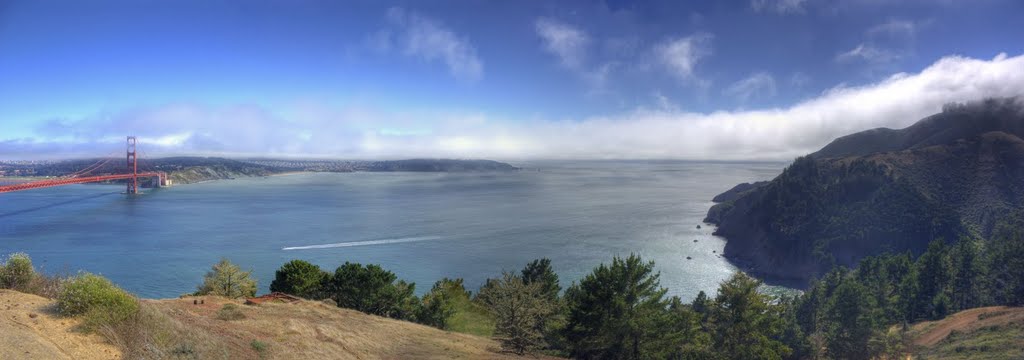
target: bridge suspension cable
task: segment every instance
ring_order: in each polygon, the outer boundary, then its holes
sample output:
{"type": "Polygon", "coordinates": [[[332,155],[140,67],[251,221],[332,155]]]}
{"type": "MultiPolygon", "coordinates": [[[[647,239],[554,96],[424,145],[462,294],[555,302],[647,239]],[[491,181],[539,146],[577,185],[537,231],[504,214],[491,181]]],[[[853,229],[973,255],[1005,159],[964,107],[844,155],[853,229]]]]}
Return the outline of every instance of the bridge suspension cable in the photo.
{"type": "Polygon", "coordinates": [[[123,174],[112,174],[92,176],[84,176],[101,168],[115,158],[102,159],[91,165],[67,176],[56,179],[50,179],[6,185],[0,185],[0,193],[84,183],[120,180],[127,180],[127,194],[136,194],[138,189],[138,178],[156,178],[156,186],[165,186],[167,182],[165,173],[154,171],[138,172],[138,158],[136,154],[136,140],[135,136],[129,136],[126,141],[127,145],[126,158],[127,171],[123,174]]]}

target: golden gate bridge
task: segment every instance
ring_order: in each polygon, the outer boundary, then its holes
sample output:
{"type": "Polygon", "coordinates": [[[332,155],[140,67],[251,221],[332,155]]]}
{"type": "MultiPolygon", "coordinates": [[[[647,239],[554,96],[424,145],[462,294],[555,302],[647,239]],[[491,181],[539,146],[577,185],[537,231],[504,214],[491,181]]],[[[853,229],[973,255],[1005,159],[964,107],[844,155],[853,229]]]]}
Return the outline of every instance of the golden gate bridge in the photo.
{"type": "Polygon", "coordinates": [[[166,173],[157,171],[139,172],[138,159],[136,148],[137,141],[135,136],[128,136],[126,142],[127,147],[126,156],[126,169],[124,173],[114,174],[90,175],[112,160],[111,158],[102,159],[74,173],[54,179],[49,179],[5,185],[0,185],[0,193],[52,187],[76,184],[122,180],[126,180],[127,184],[126,194],[138,194],[139,178],[157,178],[156,186],[167,186],[167,178],[166,173]]]}

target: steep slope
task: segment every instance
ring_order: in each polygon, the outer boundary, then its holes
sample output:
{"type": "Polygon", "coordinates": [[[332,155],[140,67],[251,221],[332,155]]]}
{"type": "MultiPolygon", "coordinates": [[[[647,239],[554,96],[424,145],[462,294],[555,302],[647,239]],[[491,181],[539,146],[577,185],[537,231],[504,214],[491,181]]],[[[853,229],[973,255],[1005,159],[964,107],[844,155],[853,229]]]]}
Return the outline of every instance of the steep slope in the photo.
{"type": "Polygon", "coordinates": [[[909,333],[914,353],[922,358],[931,359],[1015,359],[1024,353],[1024,308],[999,306],[970,309],[949,316],[941,320],[919,323],[912,326],[909,333]]]}
{"type": "Polygon", "coordinates": [[[140,334],[121,341],[138,353],[124,354],[99,335],[83,333],[77,329],[79,319],[62,317],[56,314],[54,300],[10,290],[0,290],[0,359],[109,359],[132,358],[216,359],[487,359],[549,358],[531,356],[521,357],[501,352],[497,342],[488,338],[445,331],[423,325],[371,315],[314,301],[302,301],[295,303],[267,303],[256,306],[244,305],[239,301],[209,296],[182,299],[142,300],[145,323],[131,332],[140,334]],[[217,314],[225,304],[235,304],[243,317],[235,320],[223,320],[217,314]]]}
{"type": "Polygon", "coordinates": [[[193,298],[144,301],[177,322],[209,339],[211,347],[231,350],[232,358],[247,357],[256,358],[258,354],[252,350],[253,339],[267,344],[263,357],[302,359],[514,359],[514,355],[501,353],[497,342],[487,338],[450,332],[418,324],[371,315],[314,301],[303,301],[291,304],[267,303],[256,306],[243,305],[239,302],[218,297],[198,297],[204,304],[194,305],[193,298]],[[238,304],[245,318],[227,321],[218,319],[217,314],[224,304],[238,304]]]}
{"type": "Polygon", "coordinates": [[[74,319],[64,318],[57,315],[52,300],[35,295],[21,293],[13,290],[0,289],[0,344],[0,359],[121,359],[121,352],[98,335],[84,334],[74,330],[80,321],[74,319]]]}
{"type": "Polygon", "coordinates": [[[1024,109],[1019,99],[1001,99],[950,107],[903,130],[875,129],[839,138],[818,152],[798,159],[776,178],[767,184],[744,192],[711,208],[706,221],[719,225],[717,233],[729,239],[724,255],[751,271],[769,278],[804,280],[838,264],[850,266],[862,257],[889,251],[920,253],[933,238],[953,240],[962,235],[988,237],[998,222],[1011,220],[1024,210],[1024,109]]]}

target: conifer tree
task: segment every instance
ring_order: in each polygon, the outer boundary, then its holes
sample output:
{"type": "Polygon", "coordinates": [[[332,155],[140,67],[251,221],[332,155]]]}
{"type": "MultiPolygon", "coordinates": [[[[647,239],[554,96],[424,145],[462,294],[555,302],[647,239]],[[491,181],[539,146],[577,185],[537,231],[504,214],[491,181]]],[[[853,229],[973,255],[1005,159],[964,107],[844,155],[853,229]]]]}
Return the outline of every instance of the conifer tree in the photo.
{"type": "Polygon", "coordinates": [[[555,310],[554,303],[549,299],[541,282],[526,283],[517,275],[505,271],[501,279],[494,281],[491,287],[484,296],[484,301],[496,319],[495,334],[504,349],[520,355],[545,347],[544,335],[545,325],[555,310]]]}
{"type": "Polygon", "coordinates": [[[791,354],[791,349],[779,340],[782,333],[782,325],[780,309],[771,303],[771,298],[757,291],[761,282],[742,273],[738,272],[719,287],[711,314],[712,333],[715,351],[729,359],[781,359],[791,354]]]}
{"type": "Polygon", "coordinates": [[[639,256],[631,255],[625,259],[614,257],[611,266],[602,264],[576,284],[567,290],[565,296],[568,312],[565,334],[571,357],[584,358],[640,359],[645,354],[652,354],[670,348],[673,344],[663,327],[668,301],[663,298],[667,290],[659,286],[659,274],[654,272],[654,262],[643,262],[639,256]]]}
{"type": "Polygon", "coordinates": [[[232,263],[227,258],[222,258],[218,263],[212,266],[211,270],[205,275],[203,284],[199,286],[197,294],[202,295],[214,295],[232,298],[250,297],[255,296],[256,290],[256,280],[252,278],[251,271],[243,271],[239,266],[232,263]]]}

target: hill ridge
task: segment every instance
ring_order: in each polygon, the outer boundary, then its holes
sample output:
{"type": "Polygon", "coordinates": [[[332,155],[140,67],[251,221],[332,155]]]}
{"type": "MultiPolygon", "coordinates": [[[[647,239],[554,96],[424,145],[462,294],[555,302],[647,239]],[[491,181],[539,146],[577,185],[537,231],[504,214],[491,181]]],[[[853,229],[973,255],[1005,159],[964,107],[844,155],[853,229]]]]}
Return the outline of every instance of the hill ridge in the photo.
{"type": "Polygon", "coordinates": [[[860,258],[888,251],[920,253],[932,239],[943,238],[950,242],[962,236],[988,238],[1000,223],[1014,220],[1024,214],[1024,104],[1019,97],[945,106],[943,112],[925,118],[906,128],[897,130],[879,128],[840,137],[815,153],[797,159],[772,181],[739,194],[724,193],[717,198],[722,201],[710,208],[705,221],[719,226],[715,233],[728,238],[725,256],[747,270],[771,280],[806,280],[836,265],[853,266],[860,258]]]}

